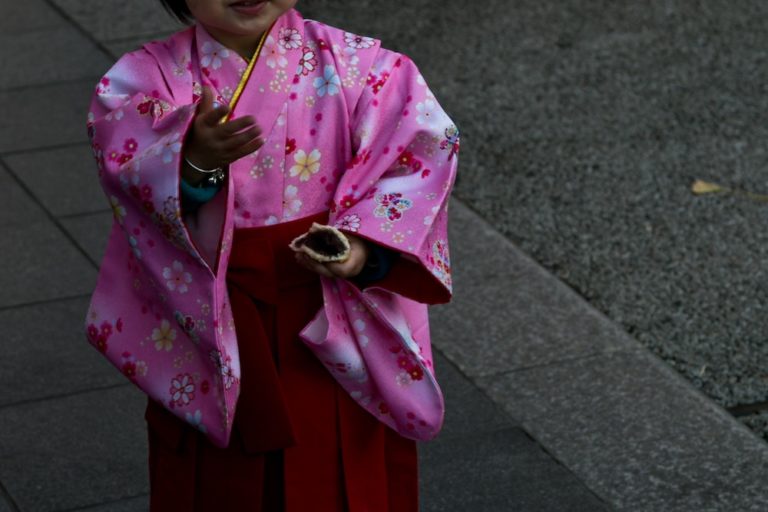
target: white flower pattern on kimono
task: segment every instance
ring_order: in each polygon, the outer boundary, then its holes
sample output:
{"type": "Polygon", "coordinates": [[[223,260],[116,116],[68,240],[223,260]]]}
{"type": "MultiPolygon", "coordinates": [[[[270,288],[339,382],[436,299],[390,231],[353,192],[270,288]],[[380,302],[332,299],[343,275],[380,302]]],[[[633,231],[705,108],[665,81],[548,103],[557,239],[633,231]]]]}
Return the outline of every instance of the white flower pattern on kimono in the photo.
{"type": "Polygon", "coordinates": [[[290,170],[290,174],[292,177],[299,176],[300,181],[308,181],[313,174],[317,173],[320,169],[320,164],[321,154],[318,149],[314,149],[307,155],[304,150],[298,150],[294,156],[294,159],[296,163],[290,170]]]}
{"type": "Polygon", "coordinates": [[[163,272],[163,277],[167,280],[166,285],[169,290],[178,292],[179,293],[186,293],[188,290],[187,284],[192,283],[192,278],[190,273],[184,271],[182,263],[178,261],[174,261],[171,267],[164,267],[163,272]]]}
{"type": "Polygon", "coordinates": [[[222,377],[225,389],[230,389],[237,380],[234,375],[231,365],[231,356],[223,356],[218,350],[214,350],[209,353],[209,356],[219,370],[219,372],[222,377]]]}
{"type": "Polygon", "coordinates": [[[346,32],[344,35],[345,42],[349,47],[357,49],[366,49],[370,48],[375,45],[375,40],[369,37],[361,36],[346,32]]]}
{"type": "Polygon", "coordinates": [[[129,236],[128,241],[132,252],[137,259],[141,259],[142,257],[142,253],[138,246],[138,242],[136,238],[133,236],[129,236]]]}
{"type": "Polygon", "coordinates": [[[430,126],[434,125],[437,120],[437,114],[436,103],[433,101],[428,99],[423,102],[417,103],[416,108],[419,114],[416,118],[418,124],[430,126]]]}
{"type": "Polygon", "coordinates": [[[207,433],[207,429],[202,422],[202,414],[201,410],[197,409],[194,414],[187,412],[185,415],[187,422],[193,427],[204,433],[207,433]]]}
{"type": "Polygon", "coordinates": [[[170,322],[164,319],[161,323],[159,328],[154,328],[152,332],[152,339],[155,343],[155,347],[157,351],[165,350],[167,352],[173,350],[174,341],[176,338],[176,330],[172,328],[170,322]]]}
{"type": "Polygon", "coordinates": [[[353,232],[357,232],[359,230],[361,221],[360,217],[356,214],[351,214],[349,215],[345,215],[343,218],[336,222],[335,227],[353,232]]]}
{"type": "Polygon", "coordinates": [[[327,94],[331,96],[338,94],[340,90],[341,81],[333,66],[327,65],[324,70],[323,77],[318,77],[313,81],[313,85],[317,91],[317,95],[321,98],[327,94]]]}
{"type": "Polygon", "coordinates": [[[303,54],[298,66],[297,75],[299,74],[305,76],[313,72],[317,67],[318,62],[316,56],[315,50],[308,47],[303,48],[303,54]]]}
{"type": "Polygon", "coordinates": [[[167,164],[172,162],[175,154],[179,154],[181,150],[182,144],[180,140],[180,133],[174,133],[160,140],[158,145],[157,152],[158,155],[162,155],[162,161],[167,164]]]}
{"type": "Polygon", "coordinates": [[[296,49],[301,48],[302,44],[302,36],[297,30],[288,28],[282,28],[279,33],[279,44],[288,50],[292,50],[296,49]]]}
{"type": "Polygon", "coordinates": [[[302,206],[302,200],[298,198],[298,188],[293,185],[288,185],[285,190],[283,200],[283,218],[291,218],[298,214],[302,206]]]}
{"type": "Polygon", "coordinates": [[[395,380],[396,378],[396,384],[401,387],[406,387],[412,384],[413,380],[408,372],[402,371],[396,375],[395,380]]]}
{"type": "Polygon", "coordinates": [[[170,394],[171,396],[171,404],[179,406],[187,406],[195,397],[195,385],[191,374],[179,374],[171,380],[170,394]]]}
{"type": "Polygon", "coordinates": [[[227,102],[228,102],[232,99],[234,92],[232,88],[228,86],[226,86],[221,89],[221,98],[227,102]]]}
{"type": "Polygon", "coordinates": [[[278,67],[284,67],[287,65],[288,61],[285,56],[286,50],[283,46],[279,45],[272,36],[268,36],[264,44],[263,51],[266,59],[266,63],[268,67],[275,69],[278,67]]]}
{"type": "Polygon", "coordinates": [[[221,45],[207,41],[202,46],[203,55],[200,62],[203,67],[210,67],[215,70],[220,68],[222,64],[222,59],[227,59],[229,56],[229,50],[225,47],[221,45]]]}

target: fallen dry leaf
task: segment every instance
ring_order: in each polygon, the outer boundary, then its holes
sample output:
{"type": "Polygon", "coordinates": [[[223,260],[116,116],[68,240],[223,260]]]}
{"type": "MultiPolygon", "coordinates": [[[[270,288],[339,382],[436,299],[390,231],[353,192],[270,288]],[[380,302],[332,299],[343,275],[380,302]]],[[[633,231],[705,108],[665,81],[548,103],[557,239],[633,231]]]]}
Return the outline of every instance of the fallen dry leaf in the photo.
{"type": "Polygon", "coordinates": [[[705,181],[701,180],[695,180],[691,187],[691,191],[695,194],[699,195],[704,194],[715,193],[727,191],[727,189],[715,183],[705,181]]]}

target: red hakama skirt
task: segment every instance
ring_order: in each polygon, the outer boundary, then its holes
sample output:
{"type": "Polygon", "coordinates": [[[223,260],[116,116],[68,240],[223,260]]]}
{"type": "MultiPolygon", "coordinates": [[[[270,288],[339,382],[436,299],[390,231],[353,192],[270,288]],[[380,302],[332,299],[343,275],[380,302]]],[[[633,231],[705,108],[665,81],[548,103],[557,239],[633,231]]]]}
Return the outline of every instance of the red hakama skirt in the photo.
{"type": "Polygon", "coordinates": [[[271,511],[304,512],[409,512],[418,510],[417,444],[392,431],[355,403],[298,337],[300,330],[313,319],[323,302],[319,277],[298,265],[288,245],[293,238],[307,231],[313,221],[326,223],[327,213],[271,226],[236,230],[227,276],[241,362],[241,386],[230,444],[225,450],[213,446],[204,435],[150,399],[145,414],[148,425],[151,512],[271,511]]]}

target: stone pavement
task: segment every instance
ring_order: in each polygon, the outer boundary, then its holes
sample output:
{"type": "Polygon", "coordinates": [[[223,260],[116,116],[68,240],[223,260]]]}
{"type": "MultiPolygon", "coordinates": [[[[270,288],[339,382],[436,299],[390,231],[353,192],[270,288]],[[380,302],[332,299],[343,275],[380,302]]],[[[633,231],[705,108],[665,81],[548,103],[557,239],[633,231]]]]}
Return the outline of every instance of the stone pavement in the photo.
{"type": "MultiPolygon", "coordinates": [[[[763,477],[768,460],[768,446],[674,373],[566,286],[518,250],[488,222],[456,197],[452,205],[451,235],[457,296],[453,304],[432,310],[437,372],[445,391],[448,409],[445,428],[438,440],[420,446],[423,511],[766,510],[768,499],[763,477]]],[[[0,253],[0,323],[6,332],[0,342],[0,511],[138,511],[147,509],[146,439],[143,417],[144,397],[86,343],[81,326],[110,223],[110,213],[97,183],[85,136],[84,118],[93,84],[117,56],[144,40],[164,35],[176,27],[152,0],[27,0],[0,4],[0,107],[0,185],[8,192],[0,208],[3,249],[0,253]]],[[[452,9],[452,18],[428,18],[428,0],[410,2],[397,17],[387,15],[380,1],[308,1],[304,13],[359,32],[387,35],[387,46],[420,54],[427,79],[440,76],[438,62],[453,70],[461,63],[449,60],[429,61],[429,55],[450,57],[451,46],[435,47],[434,23],[443,19],[462,20],[463,11],[452,9]]],[[[462,101],[462,75],[434,87],[448,109],[462,101]]],[[[462,172],[471,176],[480,157],[469,143],[462,172]]],[[[507,136],[502,125],[491,131],[498,139],[507,136]]]]}

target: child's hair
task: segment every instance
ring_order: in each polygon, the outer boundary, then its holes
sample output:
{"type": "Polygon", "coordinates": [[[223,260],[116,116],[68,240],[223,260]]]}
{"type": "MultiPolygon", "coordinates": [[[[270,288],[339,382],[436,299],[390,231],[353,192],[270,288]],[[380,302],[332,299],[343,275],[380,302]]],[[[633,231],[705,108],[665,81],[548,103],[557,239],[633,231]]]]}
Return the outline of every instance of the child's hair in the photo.
{"type": "Polygon", "coordinates": [[[160,0],[167,11],[183,23],[188,23],[193,20],[191,13],[186,3],[186,0],[160,0]]]}

